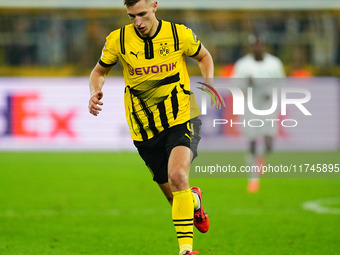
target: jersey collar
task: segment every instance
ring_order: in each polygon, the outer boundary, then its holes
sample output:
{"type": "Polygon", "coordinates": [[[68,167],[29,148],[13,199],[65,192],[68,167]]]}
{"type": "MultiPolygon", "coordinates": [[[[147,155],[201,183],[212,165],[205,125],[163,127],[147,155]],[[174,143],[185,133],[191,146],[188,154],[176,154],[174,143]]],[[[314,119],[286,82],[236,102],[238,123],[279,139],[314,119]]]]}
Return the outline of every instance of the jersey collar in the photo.
{"type": "Polygon", "coordinates": [[[137,35],[137,36],[143,40],[151,40],[155,38],[158,34],[161,29],[162,24],[162,20],[158,20],[159,22],[157,29],[155,33],[152,37],[143,37],[141,36],[135,26],[134,28],[135,32],[137,35]]]}

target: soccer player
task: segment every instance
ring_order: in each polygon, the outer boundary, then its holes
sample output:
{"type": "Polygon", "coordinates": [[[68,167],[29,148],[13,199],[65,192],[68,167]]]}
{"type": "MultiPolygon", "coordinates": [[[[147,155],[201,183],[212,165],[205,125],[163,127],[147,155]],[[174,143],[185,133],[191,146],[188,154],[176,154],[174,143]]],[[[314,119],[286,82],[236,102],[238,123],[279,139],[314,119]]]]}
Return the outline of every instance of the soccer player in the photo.
{"type": "MultiPolygon", "coordinates": [[[[259,110],[266,110],[271,108],[272,102],[273,89],[279,86],[281,82],[279,79],[285,77],[283,65],[280,59],[266,52],[265,39],[262,35],[249,35],[250,53],[244,56],[235,63],[235,65],[232,77],[235,78],[243,78],[236,82],[240,82],[241,86],[246,82],[246,87],[252,87],[253,91],[252,95],[254,107],[259,110]]],[[[269,153],[272,151],[273,143],[273,139],[277,133],[278,129],[277,122],[272,123],[264,120],[267,119],[278,119],[278,113],[277,111],[270,115],[262,116],[252,114],[248,111],[245,115],[246,121],[250,119],[258,119],[263,120],[264,124],[262,127],[254,127],[246,126],[244,130],[244,135],[249,141],[249,151],[246,157],[246,161],[249,166],[260,166],[264,164],[264,155],[269,153]],[[264,148],[260,148],[259,143],[260,139],[264,139],[264,148]]],[[[258,191],[259,187],[259,173],[251,173],[248,185],[248,191],[252,193],[258,191]]]]}
{"type": "MultiPolygon", "coordinates": [[[[172,206],[172,217],[175,227],[179,244],[179,254],[197,254],[199,251],[192,251],[193,239],[193,224],[200,232],[207,232],[209,228],[209,219],[203,208],[201,191],[197,186],[190,189],[188,176],[191,161],[197,156],[197,146],[200,139],[200,132],[201,121],[197,118],[200,114],[190,89],[190,83],[185,61],[185,55],[196,59],[205,82],[211,84],[214,72],[212,57],[190,28],[184,26],[157,19],[155,14],[157,10],[158,2],[151,0],[124,0],[127,12],[132,23],[112,32],[107,38],[100,59],[90,75],[90,87],[91,97],[89,101],[89,110],[92,115],[97,116],[101,110],[103,93],[102,88],[107,74],[118,61],[122,67],[125,83],[125,91],[124,95],[126,116],[130,129],[131,136],[140,155],[153,175],[153,180],[157,182],[160,188],[172,206]]],[[[217,108],[222,107],[218,103],[217,108]]]]}

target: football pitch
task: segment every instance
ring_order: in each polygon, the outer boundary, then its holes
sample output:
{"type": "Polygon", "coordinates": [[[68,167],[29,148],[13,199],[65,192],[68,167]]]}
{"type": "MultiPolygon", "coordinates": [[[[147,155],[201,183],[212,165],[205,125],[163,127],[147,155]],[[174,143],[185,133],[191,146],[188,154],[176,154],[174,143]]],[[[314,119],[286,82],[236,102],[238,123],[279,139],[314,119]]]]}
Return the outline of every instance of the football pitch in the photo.
{"type": "MultiPolygon", "coordinates": [[[[103,255],[152,254],[177,255],[178,251],[175,231],[171,219],[171,208],[155,183],[151,180],[151,176],[138,154],[130,152],[106,153],[23,153],[1,152],[0,157],[0,255],[76,255],[84,254],[103,255]]],[[[259,254],[263,255],[304,254],[340,254],[340,178],[319,179],[305,178],[298,179],[286,178],[276,179],[262,178],[259,192],[251,195],[246,191],[247,179],[227,178],[191,178],[191,186],[200,186],[203,192],[204,205],[210,217],[210,229],[208,233],[202,234],[195,230],[194,247],[202,254],[259,254]]],[[[322,152],[298,153],[276,152],[268,159],[272,164],[285,162],[340,163],[340,151],[335,152],[322,152]]],[[[237,165],[243,164],[244,153],[225,153],[225,160],[237,165]]]]}

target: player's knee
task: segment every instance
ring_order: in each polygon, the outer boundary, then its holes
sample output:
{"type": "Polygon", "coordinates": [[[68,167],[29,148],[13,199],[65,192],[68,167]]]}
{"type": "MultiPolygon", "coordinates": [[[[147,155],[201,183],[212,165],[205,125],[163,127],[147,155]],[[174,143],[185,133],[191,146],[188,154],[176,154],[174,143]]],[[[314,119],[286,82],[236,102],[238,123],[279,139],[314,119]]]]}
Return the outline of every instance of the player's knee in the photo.
{"type": "Polygon", "coordinates": [[[175,171],[169,171],[169,182],[170,186],[181,189],[181,187],[186,185],[188,181],[188,175],[183,167],[182,169],[178,169],[175,171]]]}

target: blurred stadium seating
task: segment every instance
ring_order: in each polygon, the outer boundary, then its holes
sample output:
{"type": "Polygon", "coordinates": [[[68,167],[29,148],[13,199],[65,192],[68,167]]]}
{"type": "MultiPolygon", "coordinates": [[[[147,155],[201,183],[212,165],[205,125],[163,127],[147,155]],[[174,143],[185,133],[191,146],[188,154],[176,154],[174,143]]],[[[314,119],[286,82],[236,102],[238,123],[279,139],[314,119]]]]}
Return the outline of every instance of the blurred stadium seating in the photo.
{"type": "MultiPolygon", "coordinates": [[[[251,5],[242,1],[188,1],[184,4],[178,4],[179,1],[159,1],[160,7],[158,13],[159,18],[183,23],[192,28],[212,53],[215,61],[217,73],[223,72],[222,68],[231,64],[244,53],[246,46],[246,39],[249,32],[260,31],[266,34],[271,52],[281,58],[284,63],[288,75],[297,70],[303,69],[316,76],[340,76],[340,39],[338,33],[340,29],[340,9],[336,1],[317,1],[307,1],[301,0],[290,9],[288,1],[269,1],[252,1],[251,5]]],[[[122,7],[122,1],[95,1],[96,9],[92,1],[12,1],[2,0],[0,4],[0,76],[61,76],[88,75],[100,55],[101,49],[109,32],[120,27],[129,22],[122,7]]],[[[199,75],[199,70],[193,65],[188,65],[192,75],[199,75]]],[[[119,69],[114,69],[111,75],[120,75],[119,69]]]]}

